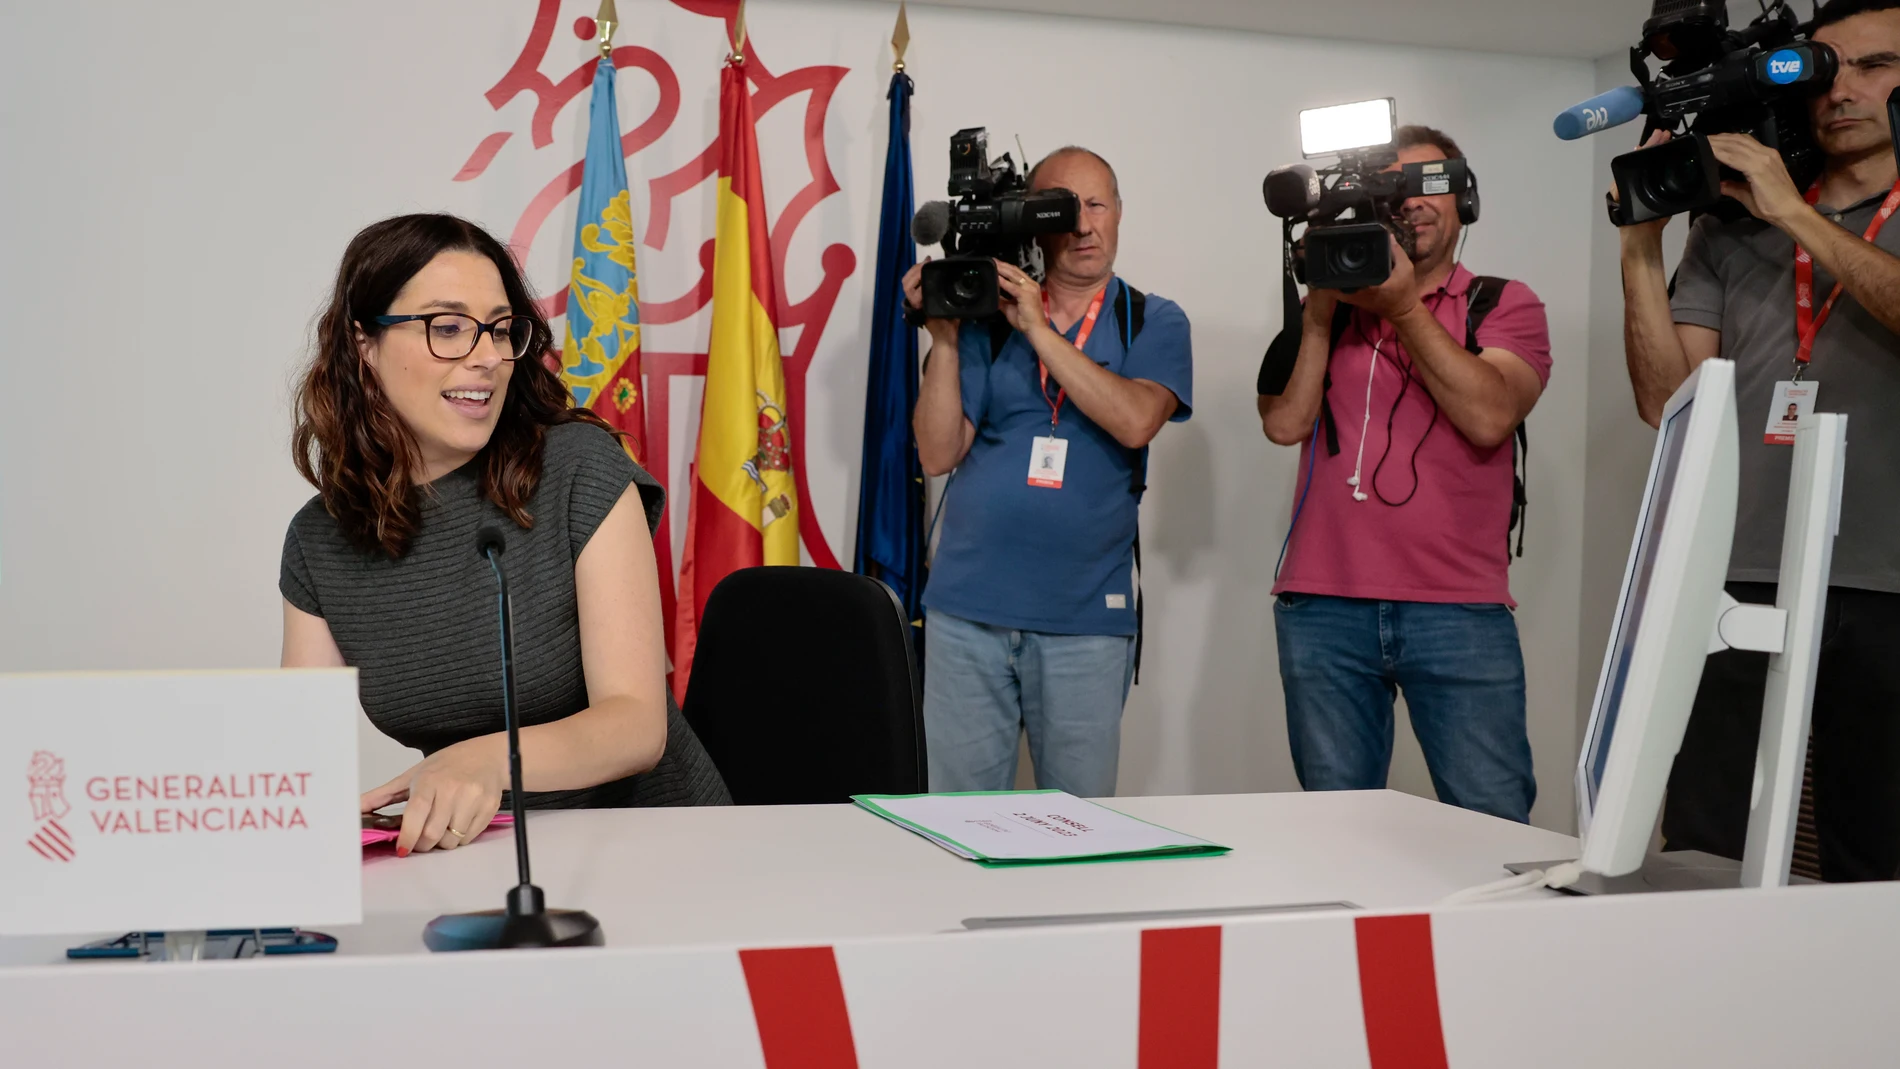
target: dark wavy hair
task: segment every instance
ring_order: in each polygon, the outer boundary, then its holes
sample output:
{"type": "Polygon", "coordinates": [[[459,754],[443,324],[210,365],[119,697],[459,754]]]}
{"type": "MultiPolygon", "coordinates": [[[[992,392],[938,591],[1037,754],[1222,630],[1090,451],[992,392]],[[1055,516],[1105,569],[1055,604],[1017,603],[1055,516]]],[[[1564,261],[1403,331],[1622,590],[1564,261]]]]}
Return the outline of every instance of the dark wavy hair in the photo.
{"type": "Polygon", "coordinates": [[[531,350],[515,361],[494,433],[477,458],[480,494],[525,529],[534,522],[526,507],[540,482],[546,428],[562,423],[585,422],[613,431],[598,414],[573,407],[567,388],[542,359],[552,335],[512,255],[500,242],[475,223],[447,214],[414,214],[382,220],[359,231],[346,248],[329,302],[317,321],[314,352],[297,388],[292,454],[299,472],[315,487],[347,540],[365,553],[403,557],[420,527],[420,450],[410,429],[401,419],[356,344],[356,332],[373,337],[382,332],[373,317],[386,313],[402,288],[435,257],[446,251],[469,251],[487,258],[497,267],[513,314],[532,317],[537,330],[531,350]]]}

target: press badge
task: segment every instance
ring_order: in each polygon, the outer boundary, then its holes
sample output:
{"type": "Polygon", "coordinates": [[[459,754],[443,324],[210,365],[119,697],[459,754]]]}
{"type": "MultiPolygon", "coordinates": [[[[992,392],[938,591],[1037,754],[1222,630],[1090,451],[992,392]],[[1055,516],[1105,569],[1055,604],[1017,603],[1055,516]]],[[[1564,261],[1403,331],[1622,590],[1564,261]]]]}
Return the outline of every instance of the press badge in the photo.
{"type": "Polygon", "coordinates": [[[1028,477],[1028,486],[1059,489],[1062,485],[1066,462],[1067,440],[1052,436],[1034,438],[1028,477]]]}
{"type": "Polygon", "coordinates": [[[1782,381],[1775,384],[1764,437],[1765,444],[1790,445],[1794,443],[1798,424],[1805,422],[1813,412],[1819,383],[1812,380],[1782,381]]]}

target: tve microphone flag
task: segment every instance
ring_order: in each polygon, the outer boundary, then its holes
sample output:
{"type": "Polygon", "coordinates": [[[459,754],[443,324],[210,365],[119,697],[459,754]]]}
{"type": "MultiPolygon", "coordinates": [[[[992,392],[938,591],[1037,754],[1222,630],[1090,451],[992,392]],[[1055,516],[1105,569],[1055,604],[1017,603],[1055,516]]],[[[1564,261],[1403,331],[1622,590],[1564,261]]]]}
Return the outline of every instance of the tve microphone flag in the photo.
{"type": "Polygon", "coordinates": [[[926,487],[910,419],[919,395],[917,331],[905,321],[902,281],[917,259],[910,229],[915,195],[909,135],[912,80],[901,71],[894,74],[889,87],[889,135],[876,263],[873,315],[864,420],[860,495],[854,571],[886,582],[896,593],[911,621],[920,657],[922,649],[922,594],[926,579],[926,487]]]}

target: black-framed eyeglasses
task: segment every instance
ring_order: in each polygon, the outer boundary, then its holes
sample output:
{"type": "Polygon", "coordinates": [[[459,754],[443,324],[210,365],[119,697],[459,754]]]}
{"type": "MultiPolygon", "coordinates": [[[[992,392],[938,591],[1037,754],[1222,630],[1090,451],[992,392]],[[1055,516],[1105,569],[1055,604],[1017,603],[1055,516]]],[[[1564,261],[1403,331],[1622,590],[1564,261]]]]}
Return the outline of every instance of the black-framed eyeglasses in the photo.
{"type": "Polygon", "coordinates": [[[518,315],[503,316],[491,323],[483,323],[471,316],[461,313],[442,312],[438,313],[376,316],[373,322],[386,327],[408,322],[422,322],[429,351],[436,359],[459,360],[473,353],[483,332],[490,334],[497,354],[502,360],[511,361],[534,352],[537,330],[535,322],[529,317],[518,315]]]}

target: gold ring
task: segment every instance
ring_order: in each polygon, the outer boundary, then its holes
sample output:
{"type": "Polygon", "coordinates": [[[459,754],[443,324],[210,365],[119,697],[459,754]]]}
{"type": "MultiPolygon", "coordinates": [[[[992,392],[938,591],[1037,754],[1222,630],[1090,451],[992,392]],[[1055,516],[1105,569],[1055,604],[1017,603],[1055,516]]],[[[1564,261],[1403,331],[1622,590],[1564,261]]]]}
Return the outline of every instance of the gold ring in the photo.
{"type": "Polygon", "coordinates": [[[447,831],[456,836],[458,840],[465,840],[466,836],[461,832],[450,827],[447,831]]]}

